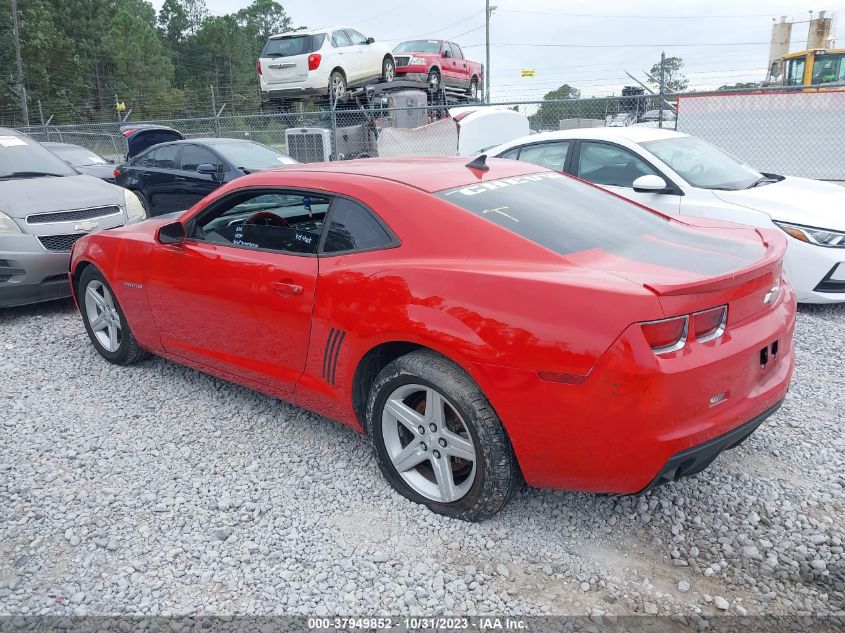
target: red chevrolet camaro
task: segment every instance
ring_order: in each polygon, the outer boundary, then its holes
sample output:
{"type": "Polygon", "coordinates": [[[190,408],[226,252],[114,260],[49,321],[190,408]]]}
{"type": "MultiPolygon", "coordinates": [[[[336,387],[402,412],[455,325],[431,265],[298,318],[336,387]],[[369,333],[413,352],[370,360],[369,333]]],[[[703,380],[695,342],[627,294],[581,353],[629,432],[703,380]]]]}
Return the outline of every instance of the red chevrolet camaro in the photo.
{"type": "Polygon", "coordinates": [[[290,167],[246,176],[222,187],[176,219],[158,219],[86,236],[76,243],[71,262],[71,284],[90,339],[106,361],[131,364],[152,353],[305,407],[370,435],[384,475],[399,493],[440,513],[475,521],[501,510],[523,479],[532,486],[612,493],[635,493],[704,469],[719,452],[743,441],[783,401],[793,370],[794,293],[781,274],[786,242],[778,232],[704,220],[667,218],[571,177],[516,161],[427,158],[355,161],[290,167]]]}

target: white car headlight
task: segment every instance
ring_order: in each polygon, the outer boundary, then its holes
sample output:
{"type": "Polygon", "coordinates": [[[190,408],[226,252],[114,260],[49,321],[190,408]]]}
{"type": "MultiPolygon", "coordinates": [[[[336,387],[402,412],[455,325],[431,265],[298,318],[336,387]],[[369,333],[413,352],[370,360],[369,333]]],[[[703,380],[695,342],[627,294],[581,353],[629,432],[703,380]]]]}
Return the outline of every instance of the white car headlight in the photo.
{"type": "Polygon", "coordinates": [[[409,61],[409,65],[426,65],[427,61],[425,57],[413,56],[412,56],[409,61]]]}
{"type": "Polygon", "coordinates": [[[22,232],[18,225],[8,216],[1,212],[0,213],[0,235],[5,235],[18,234],[22,233],[22,232]]]}
{"type": "Polygon", "coordinates": [[[796,239],[812,244],[828,247],[845,248],[845,233],[825,229],[792,224],[778,221],[773,222],[785,232],[796,239]]]}
{"type": "Polygon", "coordinates": [[[127,215],[127,223],[130,224],[136,223],[147,219],[146,211],[138,196],[133,192],[124,188],[125,207],[127,215]]]}

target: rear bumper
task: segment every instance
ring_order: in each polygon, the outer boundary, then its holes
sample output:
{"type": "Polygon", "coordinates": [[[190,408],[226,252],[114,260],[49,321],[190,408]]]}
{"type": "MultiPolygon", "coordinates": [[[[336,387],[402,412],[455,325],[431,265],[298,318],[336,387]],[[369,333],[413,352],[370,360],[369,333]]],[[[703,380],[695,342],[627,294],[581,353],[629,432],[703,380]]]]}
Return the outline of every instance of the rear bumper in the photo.
{"type": "MultiPolygon", "coordinates": [[[[639,327],[628,328],[579,385],[541,381],[536,371],[477,364],[471,372],[504,423],[527,484],[536,487],[631,495],[645,489],[664,474],[673,457],[715,441],[716,450],[732,444],[716,440],[770,413],[786,396],[794,367],[793,335],[795,323],[795,294],[787,282],[775,304],[764,315],[732,325],[721,338],[705,343],[691,342],[673,357],[657,358],[639,334],[640,342],[632,335],[639,327]],[[765,348],[766,363],[760,362],[765,348]]],[[[699,457],[702,468],[709,462],[699,457]]]]}
{"type": "Polygon", "coordinates": [[[281,89],[272,89],[262,90],[261,95],[262,102],[271,102],[275,100],[294,100],[317,96],[326,96],[328,92],[327,86],[322,88],[310,87],[289,88],[281,89]]]}
{"type": "Polygon", "coordinates": [[[63,252],[49,252],[43,248],[36,237],[24,234],[0,237],[0,308],[9,307],[52,300],[70,296],[70,288],[68,277],[69,253],[63,252]]]}
{"type": "Polygon", "coordinates": [[[736,447],[748,438],[765,420],[779,409],[782,401],[742,425],[720,436],[686,450],[677,453],[670,458],[658,474],[642,492],[650,490],[662,484],[677,481],[681,478],[699,473],[708,467],[722,452],[736,447]]]}

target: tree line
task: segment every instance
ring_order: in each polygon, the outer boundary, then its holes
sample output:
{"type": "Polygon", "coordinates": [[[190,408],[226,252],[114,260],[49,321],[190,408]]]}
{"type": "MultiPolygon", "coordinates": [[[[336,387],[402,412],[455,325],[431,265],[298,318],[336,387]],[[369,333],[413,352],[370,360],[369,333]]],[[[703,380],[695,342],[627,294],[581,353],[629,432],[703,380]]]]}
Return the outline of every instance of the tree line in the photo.
{"type": "MultiPolygon", "coordinates": [[[[225,106],[229,113],[256,111],[259,101],[255,62],[268,36],[291,28],[291,19],[276,0],[255,0],[244,9],[224,15],[210,15],[204,0],[165,0],[159,12],[147,0],[17,0],[19,34],[30,123],[36,125],[52,115],[52,123],[116,120],[120,113],[119,103],[132,112],[132,120],[161,117],[206,116],[211,115],[212,91],[218,108],[225,106]]],[[[0,101],[0,125],[23,125],[15,55],[13,23],[10,0],[0,0],[0,12],[8,18],[0,20],[0,66],[4,72],[0,101]]]]}

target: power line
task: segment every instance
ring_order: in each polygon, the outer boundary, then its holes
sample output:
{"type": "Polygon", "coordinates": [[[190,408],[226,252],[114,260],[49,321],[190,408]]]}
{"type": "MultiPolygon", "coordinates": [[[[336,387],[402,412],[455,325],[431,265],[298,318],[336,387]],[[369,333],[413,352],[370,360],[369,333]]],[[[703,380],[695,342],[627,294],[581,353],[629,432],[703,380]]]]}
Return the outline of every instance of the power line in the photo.
{"type": "MultiPolygon", "coordinates": [[[[770,42],[697,43],[662,43],[648,44],[644,43],[632,44],[545,44],[533,42],[531,43],[506,43],[490,44],[494,47],[527,47],[560,48],[650,48],[656,47],[661,48],[692,47],[726,46],[732,46],[769,45],[770,42]]],[[[484,46],[483,42],[478,44],[467,45],[463,48],[471,48],[480,46],[484,46]]]]}
{"type": "Polygon", "coordinates": [[[692,19],[757,18],[763,18],[772,17],[772,14],[729,14],[717,15],[713,14],[697,15],[627,15],[576,13],[505,9],[499,11],[516,14],[537,15],[586,18],[611,19],[646,19],[650,20],[661,19],[677,20],[692,19]]]}

